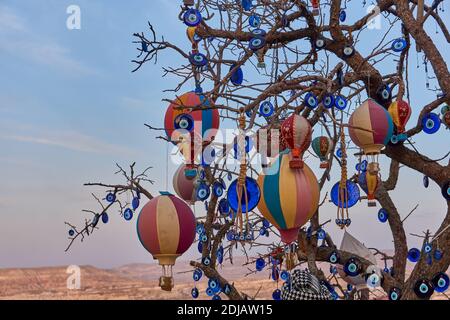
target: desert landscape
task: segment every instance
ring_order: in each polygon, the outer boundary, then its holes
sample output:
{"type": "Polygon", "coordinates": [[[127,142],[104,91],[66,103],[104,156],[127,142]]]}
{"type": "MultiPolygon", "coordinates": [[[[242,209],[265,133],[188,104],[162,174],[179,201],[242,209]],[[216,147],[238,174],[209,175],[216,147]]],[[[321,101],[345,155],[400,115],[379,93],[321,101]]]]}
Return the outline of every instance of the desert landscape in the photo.
{"type": "MultiPolygon", "coordinates": [[[[175,286],[172,292],[166,292],[161,290],[158,285],[158,280],[160,273],[160,267],[155,264],[133,264],[111,269],[102,269],[91,266],[81,266],[81,289],[67,289],[67,280],[69,276],[67,266],[14,269],[0,269],[0,299],[23,300],[126,300],[156,300],[171,299],[175,300],[192,299],[190,293],[194,283],[192,279],[192,270],[187,261],[180,261],[174,269],[175,286]]],[[[269,271],[244,276],[250,271],[243,265],[244,259],[240,258],[235,261],[234,265],[225,265],[222,274],[228,279],[233,279],[237,287],[249,296],[258,299],[271,299],[272,292],[276,289],[276,283],[269,278],[269,271]]],[[[206,299],[210,298],[204,293],[207,286],[207,281],[200,281],[197,287],[201,293],[199,299],[206,299]]],[[[371,299],[386,299],[382,290],[375,289],[371,290],[371,299]]],[[[432,299],[448,299],[444,294],[435,294],[432,299]]],[[[327,265],[321,266],[324,271],[328,269],[327,265]]]]}

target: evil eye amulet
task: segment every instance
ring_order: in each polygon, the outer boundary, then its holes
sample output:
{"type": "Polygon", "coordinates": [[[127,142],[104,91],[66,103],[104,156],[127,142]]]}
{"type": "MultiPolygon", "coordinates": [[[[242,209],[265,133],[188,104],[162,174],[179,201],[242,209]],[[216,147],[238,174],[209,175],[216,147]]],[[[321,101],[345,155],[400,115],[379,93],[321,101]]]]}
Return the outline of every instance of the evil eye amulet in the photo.
{"type": "Polygon", "coordinates": [[[193,279],[194,281],[198,281],[202,278],[203,274],[202,270],[200,269],[196,269],[195,271],[194,269],[193,275],[193,279]]]}
{"type": "Polygon", "coordinates": [[[265,39],[262,37],[255,37],[251,39],[249,43],[249,46],[251,50],[256,51],[264,47],[265,43],[265,39]]]}
{"type": "Polygon", "coordinates": [[[388,219],[388,211],[387,213],[386,209],[382,208],[378,211],[378,219],[381,223],[385,223],[388,219]]]}
{"type": "Polygon", "coordinates": [[[344,47],[343,51],[343,55],[348,58],[349,57],[353,56],[355,52],[355,48],[354,50],[353,46],[347,46],[345,47],[344,47]]]}
{"type": "Polygon", "coordinates": [[[109,220],[109,217],[107,213],[105,212],[104,211],[101,215],[102,222],[105,224],[107,224],[109,220]]]}
{"type": "Polygon", "coordinates": [[[419,249],[415,248],[411,248],[408,252],[408,253],[407,257],[410,262],[417,262],[420,258],[421,253],[419,249]]]}
{"type": "Polygon", "coordinates": [[[195,299],[197,299],[199,296],[199,292],[197,288],[193,288],[191,291],[191,296],[195,299]]]}
{"type": "Polygon", "coordinates": [[[313,109],[317,107],[318,106],[318,102],[317,98],[313,93],[309,92],[305,97],[305,105],[309,108],[313,109]]]}
{"type": "Polygon", "coordinates": [[[447,181],[443,186],[441,189],[442,194],[444,198],[448,201],[450,200],[450,181],[447,181]]]}
{"type": "Polygon", "coordinates": [[[336,108],[340,110],[342,110],[346,109],[347,105],[347,99],[345,99],[342,95],[341,97],[340,95],[335,98],[335,103],[334,103],[336,108]]]}
{"type": "Polygon", "coordinates": [[[194,53],[189,56],[189,60],[191,64],[197,67],[201,67],[205,66],[208,62],[208,60],[206,57],[206,56],[201,53],[194,53]]]}
{"type": "Polygon", "coordinates": [[[347,276],[354,277],[360,274],[361,272],[361,265],[359,261],[355,258],[350,258],[345,264],[343,269],[347,276]]]}
{"type": "Polygon", "coordinates": [[[402,38],[398,38],[392,42],[391,49],[395,52],[401,52],[405,50],[407,46],[407,44],[406,40],[402,38]]]}
{"type": "Polygon", "coordinates": [[[211,259],[207,256],[203,258],[202,259],[202,264],[206,266],[209,266],[211,263],[211,259]]]}
{"type": "Polygon", "coordinates": [[[267,101],[264,101],[260,106],[259,111],[263,117],[268,117],[272,116],[273,112],[274,112],[274,108],[271,102],[267,101]]]}
{"type": "Polygon", "coordinates": [[[111,203],[115,201],[116,200],[116,196],[112,193],[108,193],[106,197],[106,201],[110,202],[111,203]]]}
{"type": "Polygon", "coordinates": [[[272,294],[272,298],[277,301],[281,300],[281,291],[280,289],[276,289],[272,294]]]}
{"type": "Polygon", "coordinates": [[[329,262],[333,264],[339,263],[340,257],[338,252],[334,251],[330,254],[330,255],[328,259],[329,262]]]}
{"type": "Polygon", "coordinates": [[[400,300],[401,296],[401,289],[400,289],[396,287],[392,287],[389,291],[389,295],[388,296],[389,300],[394,301],[400,300]]]}
{"type": "Polygon", "coordinates": [[[329,109],[333,107],[335,104],[335,100],[333,95],[331,94],[326,94],[323,98],[322,102],[325,108],[329,109]]]}
{"type": "Polygon", "coordinates": [[[203,201],[207,199],[209,197],[210,193],[210,188],[204,183],[202,183],[198,186],[197,191],[197,199],[201,201],[203,201]]]}
{"type": "Polygon", "coordinates": [[[187,114],[179,114],[174,120],[174,128],[177,130],[185,130],[190,132],[193,130],[194,126],[194,121],[191,115],[187,114]]]}
{"type": "Polygon", "coordinates": [[[433,293],[434,292],[432,284],[426,279],[420,279],[415,283],[414,287],[414,291],[417,297],[421,299],[429,299],[433,293]]]}
{"type": "Polygon", "coordinates": [[[124,212],[123,216],[125,220],[129,221],[130,220],[133,218],[133,211],[129,208],[127,208],[124,212]]]}
{"type": "Polygon", "coordinates": [[[190,27],[194,27],[200,24],[202,20],[202,17],[199,11],[195,9],[189,9],[184,13],[183,18],[183,20],[186,25],[190,27]]]}
{"type": "Polygon", "coordinates": [[[252,15],[251,17],[250,15],[249,22],[250,26],[254,28],[259,28],[259,27],[261,24],[261,19],[260,17],[256,15],[252,15]]]}
{"type": "Polygon", "coordinates": [[[224,187],[222,183],[217,181],[213,183],[213,187],[212,187],[214,195],[217,197],[221,197],[223,195],[224,191],[224,187]]]}
{"type": "Polygon", "coordinates": [[[391,88],[387,85],[383,85],[378,89],[377,94],[378,99],[382,102],[384,102],[388,101],[392,99],[392,92],[391,88]]]}
{"type": "Polygon", "coordinates": [[[315,40],[314,44],[316,49],[320,50],[324,48],[326,45],[326,43],[324,39],[323,38],[319,38],[315,40]]]}
{"type": "Polygon", "coordinates": [[[256,37],[264,37],[266,35],[266,31],[262,29],[256,28],[258,29],[255,29],[251,31],[252,35],[254,35],[256,37]]]}
{"type": "Polygon", "coordinates": [[[229,295],[231,292],[231,287],[228,283],[224,285],[223,290],[222,290],[224,294],[229,295]]]}
{"type": "Polygon", "coordinates": [[[438,115],[434,113],[429,113],[423,117],[422,120],[422,128],[425,133],[429,134],[433,134],[437,132],[439,130],[441,123],[440,119],[438,115]]]}
{"type": "Polygon", "coordinates": [[[449,281],[450,283],[449,277],[448,275],[442,272],[438,272],[432,279],[432,281],[431,281],[435,291],[441,293],[447,291],[449,287],[449,281]]]}

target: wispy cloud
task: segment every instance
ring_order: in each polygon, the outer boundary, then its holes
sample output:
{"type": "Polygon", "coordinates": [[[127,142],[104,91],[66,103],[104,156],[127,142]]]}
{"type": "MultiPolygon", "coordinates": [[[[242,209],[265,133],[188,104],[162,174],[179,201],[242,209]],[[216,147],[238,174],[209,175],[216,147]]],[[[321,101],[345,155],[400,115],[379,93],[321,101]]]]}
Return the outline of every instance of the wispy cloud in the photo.
{"type": "Polygon", "coordinates": [[[70,50],[62,46],[53,40],[49,39],[38,38],[34,32],[26,24],[22,18],[11,9],[5,6],[0,5],[0,42],[6,44],[0,46],[0,50],[14,56],[36,63],[50,66],[73,74],[90,75],[98,73],[96,70],[85,65],[81,62],[71,57],[70,50]]]}
{"type": "Polygon", "coordinates": [[[107,154],[116,155],[126,153],[134,153],[134,151],[126,147],[102,141],[94,137],[71,131],[53,131],[53,132],[37,134],[0,134],[0,139],[19,142],[58,147],[74,151],[101,154],[107,154]]]}

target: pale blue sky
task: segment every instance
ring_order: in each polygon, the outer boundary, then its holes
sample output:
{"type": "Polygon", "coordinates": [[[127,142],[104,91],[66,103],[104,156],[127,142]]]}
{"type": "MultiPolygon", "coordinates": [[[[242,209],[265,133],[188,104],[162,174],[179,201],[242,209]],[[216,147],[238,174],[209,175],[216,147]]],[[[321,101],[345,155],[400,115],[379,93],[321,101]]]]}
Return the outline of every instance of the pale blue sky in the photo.
{"type": "MultiPolygon", "coordinates": [[[[81,244],[77,243],[69,254],[64,253],[67,231],[63,221],[81,222],[85,219],[80,209],[97,207],[90,195],[91,189],[82,187],[83,182],[94,181],[114,182],[121,180],[113,175],[115,162],[125,165],[136,160],[138,167],[155,166],[152,177],[159,183],[150,189],[154,192],[165,188],[165,170],[166,146],[144,127],[144,121],[161,127],[166,106],[160,99],[171,97],[161,91],[175,86],[174,78],[162,79],[162,66],[182,64],[177,55],[169,51],[159,57],[158,65],[149,64],[133,75],[131,60],[137,56],[131,33],[147,30],[147,20],[152,22],[158,34],[187,49],[189,45],[185,37],[185,26],[177,20],[178,8],[175,1],[125,1],[87,0],[67,1],[63,0],[17,1],[5,0],[0,2],[0,212],[2,218],[0,226],[0,267],[76,264],[91,264],[101,266],[111,266],[134,262],[150,262],[152,257],[138,243],[134,222],[126,222],[118,216],[112,216],[111,223],[81,244]],[[66,7],[75,3],[81,7],[81,30],[67,30],[66,25],[66,7]]],[[[445,204],[438,188],[432,182],[429,190],[422,187],[422,177],[403,167],[399,187],[392,195],[404,215],[419,202],[419,209],[406,223],[409,232],[419,232],[429,227],[433,232],[444,213],[445,204]]],[[[368,209],[364,203],[352,209],[353,224],[349,231],[370,245],[385,248],[392,247],[387,225],[380,224],[375,216],[378,209],[368,209]]],[[[416,110],[433,97],[433,93],[425,91],[423,69],[416,70],[416,52],[410,56],[410,80],[413,85],[411,106],[416,110]]],[[[449,149],[448,130],[441,129],[438,134],[431,136],[420,134],[415,139],[417,148],[427,152],[433,157],[443,156],[449,149]]],[[[365,53],[376,37],[383,34],[379,31],[371,31],[369,37],[363,38],[358,48],[365,53]]],[[[429,25],[445,58],[449,58],[449,47],[440,34],[434,35],[434,24],[429,25]]],[[[334,219],[335,207],[328,203],[323,211],[321,220],[334,219]]],[[[324,187],[328,191],[339,178],[338,168],[334,168],[331,182],[324,187]]],[[[326,229],[339,239],[342,233],[332,224],[326,229]]],[[[358,16],[361,12],[348,12],[349,21],[358,16]]],[[[311,167],[318,168],[318,161],[312,160],[311,167]]],[[[409,123],[416,123],[417,111],[409,123]]],[[[411,238],[411,245],[417,245],[417,239],[411,238]]],[[[389,163],[382,161],[385,169],[389,163]]],[[[445,14],[449,19],[448,8],[445,14]]]]}

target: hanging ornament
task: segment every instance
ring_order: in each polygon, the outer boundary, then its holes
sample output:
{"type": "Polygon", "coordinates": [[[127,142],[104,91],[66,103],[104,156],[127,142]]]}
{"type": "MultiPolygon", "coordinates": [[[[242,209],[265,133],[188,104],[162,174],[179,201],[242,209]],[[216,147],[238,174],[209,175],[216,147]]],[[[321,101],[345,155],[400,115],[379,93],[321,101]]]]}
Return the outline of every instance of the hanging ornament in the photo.
{"type": "Polygon", "coordinates": [[[334,146],[333,141],[329,138],[325,136],[319,136],[321,137],[316,137],[312,142],[312,147],[315,153],[319,158],[321,162],[320,167],[320,168],[325,169],[329,167],[329,164],[327,159],[329,154],[330,154],[334,146]]]}
{"type": "Polygon", "coordinates": [[[400,289],[396,287],[392,287],[389,291],[389,292],[388,296],[389,300],[394,301],[400,300],[401,296],[401,289],[400,289]]]}
{"type": "Polygon", "coordinates": [[[378,211],[378,219],[381,223],[385,223],[388,219],[389,215],[386,209],[382,208],[378,211]]]}
{"type": "Polygon", "coordinates": [[[247,11],[250,11],[252,9],[253,5],[252,0],[241,0],[241,4],[243,9],[247,11]]]}
{"type": "Polygon", "coordinates": [[[343,50],[343,54],[345,58],[348,58],[354,55],[355,54],[355,50],[353,46],[349,45],[348,45],[346,46],[345,46],[343,50]]]}
{"type": "Polygon", "coordinates": [[[442,293],[448,290],[449,286],[450,280],[448,275],[442,272],[440,272],[433,276],[431,282],[435,291],[441,293],[442,293]]]}
{"type": "Polygon", "coordinates": [[[249,177],[245,177],[245,187],[247,191],[241,195],[239,202],[238,198],[238,194],[237,190],[238,182],[239,178],[233,181],[230,185],[227,192],[227,196],[228,202],[230,206],[233,211],[237,212],[240,207],[242,213],[246,213],[252,211],[256,206],[259,201],[260,195],[260,191],[258,185],[254,179],[249,177]]]}
{"type": "Polygon", "coordinates": [[[272,103],[268,101],[263,101],[265,102],[261,103],[259,110],[260,114],[265,117],[269,117],[273,115],[274,111],[274,107],[272,103]]]}
{"type": "Polygon", "coordinates": [[[345,22],[347,15],[345,10],[341,10],[339,15],[339,19],[341,22],[345,22]]]}
{"type": "Polygon", "coordinates": [[[173,177],[173,187],[177,196],[184,200],[192,205],[197,201],[196,192],[198,182],[197,175],[197,171],[195,170],[195,177],[186,176],[185,172],[186,170],[186,164],[181,164],[176,171],[173,177]]]}
{"type": "Polygon", "coordinates": [[[299,169],[303,168],[303,159],[302,161],[303,154],[309,147],[311,143],[311,126],[307,119],[297,114],[293,114],[283,122],[281,129],[281,136],[283,143],[291,149],[292,157],[290,164],[290,168],[295,169],[299,169]]]}
{"type": "Polygon", "coordinates": [[[261,190],[262,197],[258,205],[258,209],[264,217],[280,231],[282,241],[288,244],[296,240],[298,235],[299,228],[305,224],[314,215],[317,210],[319,199],[319,188],[316,177],[310,168],[304,164],[303,169],[295,170],[290,169],[290,162],[292,159],[292,155],[286,152],[282,152],[273,165],[273,171],[268,175],[261,174],[258,178],[258,184],[261,190]]]}
{"type": "Polygon", "coordinates": [[[186,25],[190,27],[194,27],[200,24],[202,20],[202,17],[200,13],[197,9],[191,9],[193,8],[186,10],[183,16],[183,20],[186,25]]]}
{"type": "Polygon", "coordinates": [[[433,292],[433,287],[429,280],[427,279],[419,279],[415,284],[413,289],[417,297],[421,299],[428,299],[432,296],[433,292]]]}
{"type": "Polygon", "coordinates": [[[354,111],[349,120],[349,134],[354,144],[363,149],[365,155],[371,158],[368,169],[373,175],[379,172],[378,156],[384,147],[390,140],[393,133],[393,124],[392,119],[388,112],[380,105],[372,99],[368,99],[359,107],[354,111]]]}
{"type": "Polygon", "coordinates": [[[362,271],[362,266],[360,262],[357,258],[353,257],[352,257],[344,264],[343,269],[343,270],[347,276],[351,277],[355,277],[359,275],[362,271]]]}
{"type": "Polygon", "coordinates": [[[266,31],[262,29],[258,28],[257,29],[253,29],[251,32],[251,33],[254,37],[258,37],[263,38],[266,36],[266,31]]]}
{"type": "Polygon", "coordinates": [[[423,131],[428,134],[433,134],[437,132],[440,128],[441,121],[440,120],[439,116],[435,113],[430,112],[423,117],[421,122],[423,131]]]}
{"type": "MultiPolygon", "coordinates": [[[[230,78],[231,83],[236,86],[240,86],[243,82],[243,72],[241,68],[242,67],[238,67],[232,74],[230,78]]],[[[230,72],[237,67],[234,65],[233,64],[230,68],[230,72]]]]}
{"type": "Polygon", "coordinates": [[[347,105],[347,100],[342,96],[338,95],[334,100],[334,104],[337,109],[342,110],[346,109],[347,105]]]}
{"type": "Polygon", "coordinates": [[[194,214],[188,205],[182,200],[174,196],[167,193],[163,193],[148,202],[142,209],[137,222],[137,231],[139,239],[145,249],[151,253],[154,259],[157,259],[163,270],[163,274],[160,280],[160,287],[164,290],[169,291],[173,288],[172,267],[175,263],[175,260],[189,248],[195,239],[196,224],[194,214]]]}
{"type": "Polygon", "coordinates": [[[133,217],[133,212],[130,208],[126,208],[124,212],[123,211],[123,216],[126,221],[130,221],[133,217]]]}
{"type": "Polygon", "coordinates": [[[231,208],[230,207],[228,200],[225,198],[224,198],[219,201],[218,206],[219,213],[223,216],[228,216],[230,213],[231,208]]]}
{"type": "Polygon", "coordinates": [[[387,102],[389,106],[389,104],[392,99],[392,90],[390,86],[386,84],[383,84],[378,88],[377,93],[377,102],[382,105],[384,106],[387,102]]]}
{"type": "Polygon", "coordinates": [[[324,38],[320,37],[318,38],[314,41],[314,47],[317,49],[315,50],[320,50],[326,47],[326,42],[324,38]]]}
{"type": "Polygon", "coordinates": [[[305,105],[309,108],[314,109],[318,106],[318,100],[316,96],[313,93],[309,92],[308,92],[305,97],[304,101],[305,105]]]}
{"type": "Polygon", "coordinates": [[[333,95],[329,93],[325,94],[322,100],[322,104],[323,104],[325,108],[329,109],[333,107],[335,104],[335,99],[333,95]]]}
{"type": "Polygon", "coordinates": [[[216,181],[215,181],[212,186],[213,194],[218,198],[222,196],[226,187],[226,186],[223,180],[221,179],[216,181]]]}
{"type": "Polygon", "coordinates": [[[109,217],[107,213],[105,212],[104,211],[101,215],[102,222],[105,224],[107,224],[109,220],[109,217]]]}
{"type": "Polygon", "coordinates": [[[116,199],[116,197],[114,193],[108,193],[106,196],[106,201],[110,203],[113,203],[116,199]]]}
{"type": "Polygon", "coordinates": [[[256,51],[264,47],[265,43],[266,42],[264,37],[258,36],[251,39],[250,39],[249,43],[249,47],[252,51],[256,51]]]}
{"type": "Polygon", "coordinates": [[[313,8],[312,12],[314,16],[315,16],[319,15],[320,11],[319,12],[320,2],[319,0],[311,0],[311,3],[313,8]]]}
{"type": "Polygon", "coordinates": [[[407,45],[407,44],[406,40],[402,38],[398,38],[392,42],[391,49],[395,52],[402,52],[406,49],[407,45]]]}
{"type": "Polygon", "coordinates": [[[418,261],[419,261],[421,253],[419,249],[415,248],[411,248],[408,252],[408,253],[407,257],[409,261],[414,263],[418,261]]]}
{"type": "Polygon", "coordinates": [[[208,62],[208,60],[206,56],[204,54],[196,52],[197,53],[191,53],[189,57],[189,60],[192,65],[198,68],[200,68],[206,66],[208,62]]]}
{"type": "Polygon", "coordinates": [[[261,24],[261,18],[257,15],[251,15],[249,18],[249,25],[254,28],[259,28],[261,24]]]}
{"type": "Polygon", "coordinates": [[[379,179],[378,174],[373,174],[369,171],[366,171],[359,174],[358,179],[358,183],[360,187],[364,190],[368,197],[368,207],[372,207],[376,206],[375,195],[379,181],[379,179]]]}
{"type": "Polygon", "coordinates": [[[392,102],[388,109],[388,111],[392,118],[393,122],[395,125],[397,130],[397,134],[401,134],[401,133],[405,132],[405,126],[409,119],[411,115],[411,109],[408,103],[402,100],[398,100],[400,101],[396,101],[392,102]]]}

